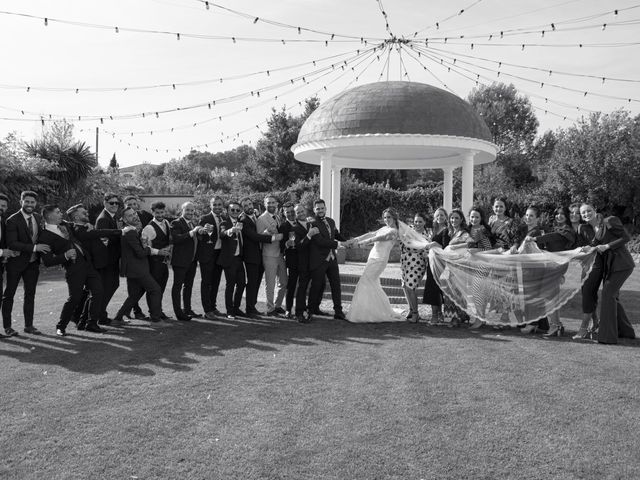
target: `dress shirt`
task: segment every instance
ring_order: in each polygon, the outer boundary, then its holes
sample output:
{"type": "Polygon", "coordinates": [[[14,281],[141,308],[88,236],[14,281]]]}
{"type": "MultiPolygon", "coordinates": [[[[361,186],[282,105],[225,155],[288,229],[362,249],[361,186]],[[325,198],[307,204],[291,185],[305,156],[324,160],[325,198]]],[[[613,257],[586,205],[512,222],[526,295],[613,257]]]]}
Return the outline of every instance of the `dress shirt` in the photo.
{"type": "Polygon", "coordinates": [[[144,227],[141,233],[141,238],[147,240],[151,251],[151,255],[159,255],[159,249],[151,248],[151,243],[156,237],[156,232],[151,223],[151,222],[155,222],[164,233],[168,236],[168,224],[166,220],[159,222],[154,218],[152,221],[144,227]]]}
{"type": "Polygon", "coordinates": [[[220,231],[220,227],[222,220],[219,215],[213,214],[212,214],[214,218],[216,231],[217,233],[217,239],[215,244],[214,249],[217,250],[221,249],[222,245],[221,246],[220,231]]]}

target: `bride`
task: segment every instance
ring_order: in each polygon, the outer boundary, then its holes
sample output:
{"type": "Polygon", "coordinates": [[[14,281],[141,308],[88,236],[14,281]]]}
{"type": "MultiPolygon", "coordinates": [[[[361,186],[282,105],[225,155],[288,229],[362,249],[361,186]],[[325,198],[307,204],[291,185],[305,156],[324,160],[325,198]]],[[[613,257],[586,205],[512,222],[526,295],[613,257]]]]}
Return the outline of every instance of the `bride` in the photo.
{"type": "Polygon", "coordinates": [[[356,244],[360,246],[373,245],[362,275],[356,287],[347,318],[350,322],[356,323],[377,322],[404,321],[399,311],[394,311],[387,296],[380,285],[380,276],[386,267],[391,249],[397,241],[401,240],[414,248],[423,248],[427,246],[427,240],[423,237],[416,235],[412,235],[413,231],[405,224],[399,221],[397,211],[392,208],[388,208],[383,211],[382,216],[385,226],[377,231],[368,233],[350,240],[349,245],[356,244]]]}

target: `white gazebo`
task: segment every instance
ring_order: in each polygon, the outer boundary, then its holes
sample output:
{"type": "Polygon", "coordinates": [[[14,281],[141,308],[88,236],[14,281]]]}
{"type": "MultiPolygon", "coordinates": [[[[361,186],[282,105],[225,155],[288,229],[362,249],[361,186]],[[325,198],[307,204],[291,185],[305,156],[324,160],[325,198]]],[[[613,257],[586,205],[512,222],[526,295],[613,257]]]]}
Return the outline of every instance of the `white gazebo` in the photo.
{"type": "Polygon", "coordinates": [[[449,92],[426,84],[400,81],[390,81],[363,85],[341,93],[328,100],[312,113],[302,126],[297,143],[291,148],[297,160],[320,166],[320,195],[326,202],[328,214],[340,225],[340,177],[342,168],[383,169],[442,169],[444,173],[444,206],[449,212],[452,208],[453,170],[462,166],[462,209],[466,212],[473,205],[473,166],[491,162],[496,158],[497,148],[491,141],[491,133],[482,119],[469,103],[449,92]]]}

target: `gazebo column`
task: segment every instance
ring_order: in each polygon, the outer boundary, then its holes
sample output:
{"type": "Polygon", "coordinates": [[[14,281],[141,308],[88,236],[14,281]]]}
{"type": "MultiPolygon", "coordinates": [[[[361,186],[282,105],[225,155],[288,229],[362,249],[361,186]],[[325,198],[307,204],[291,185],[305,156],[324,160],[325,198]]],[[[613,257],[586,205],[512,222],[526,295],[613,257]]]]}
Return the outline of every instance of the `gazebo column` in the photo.
{"type": "Polygon", "coordinates": [[[453,184],[453,167],[443,167],[444,174],[443,193],[443,206],[446,211],[449,212],[452,210],[453,184]]]}
{"type": "Polygon", "coordinates": [[[341,184],[341,171],[342,167],[336,165],[332,165],[331,172],[331,204],[330,217],[335,221],[336,227],[339,231],[340,227],[340,206],[341,184]]]}
{"type": "Polygon", "coordinates": [[[467,152],[463,154],[462,163],[462,192],[461,196],[462,200],[461,205],[463,211],[466,217],[470,208],[473,206],[473,186],[474,152],[467,152]]]}
{"type": "Polygon", "coordinates": [[[332,198],[331,192],[332,188],[331,182],[332,176],[332,165],[333,167],[332,155],[327,153],[323,152],[320,159],[320,198],[325,201],[327,214],[328,216],[331,212],[332,198]]]}

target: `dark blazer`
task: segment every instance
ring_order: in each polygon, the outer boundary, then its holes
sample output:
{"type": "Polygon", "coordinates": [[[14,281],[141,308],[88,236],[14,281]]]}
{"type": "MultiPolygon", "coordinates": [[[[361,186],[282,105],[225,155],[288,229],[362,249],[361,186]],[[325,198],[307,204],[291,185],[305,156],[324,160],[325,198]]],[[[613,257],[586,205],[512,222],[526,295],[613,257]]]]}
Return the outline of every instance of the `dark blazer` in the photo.
{"type": "MultiPolygon", "coordinates": [[[[6,224],[6,244],[7,248],[22,252],[18,257],[10,258],[7,263],[7,269],[15,267],[21,270],[27,266],[33,252],[34,244],[26,222],[21,210],[8,217],[6,224]]],[[[33,219],[40,233],[43,229],[42,217],[34,212],[33,219]]],[[[37,254],[36,263],[40,261],[40,254],[37,254]]]]}
{"type": "Polygon", "coordinates": [[[150,223],[153,218],[153,215],[149,212],[145,210],[138,210],[137,213],[142,225],[142,227],[144,227],[150,223]]]}
{"type": "MultiPolygon", "coordinates": [[[[222,222],[220,236],[222,246],[221,251],[218,257],[217,264],[223,267],[230,266],[234,257],[238,243],[242,241],[236,233],[226,232],[234,226],[231,218],[225,218],[222,222]]],[[[242,259],[242,246],[241,244],[239,258],[242,259]]]]}
{"type": "MultiPolygon", "coordinates": [[[[110,238],[106,246],[99,238],[92,243],[92,256],[94,259],[94,266],[99,269],[109,266],[116,268],[119,264],[121,253],[121,242],[110,238]]],[[[102,210],[96,221],[95,228],[99,230],[102,229],[109,229],[111,230],[118,229],[118,225],[116,219],[112,217],[106,210],[102,210]]]]}
{"type": "MultiPolygon", "coordinates": [[[[198,261],[203,264],[213,261],[214,257],[215,245],[220,235],[220,231],[215,227],[210,238],[208,234],[198,235],[199,244],[198,245],[198,261]],[[207,243],[211,240],[212,243],[207,243]]],[[[204,226],[208,223],[209,224],[216,225],[213,213],[210,213],[201,217],[199,224],[200,226],[204,226]]],[[[220,227],[222,227],[222,223],[225,219],[225,217],[221,215],[221,223],[220,227]]]]}
{"type": "Polygon", "coordinates": [[[262,254],[260,248],[260,243],[271,243],[271,235],[257,233],[256,223],[249,217],[242,213],[239,219],[243,224],[242,236],[243,244],[243,259],[245,263],[260,265],[262,262],[262,254]]]}
{"type": "Polygon", "coordinates": [[[329,224],[329,231],[326,227],[322,219],[316,216],[310,226],[319,228],[319,233],[312,237],[309,246],[309,266],[310,270],[314,270],[322,264],[329,255],[330,251],[338,248],[338,241],[346,241],[346,238],[336,229],[334,220],[328,217],[325,218],[329,224]]]}
{"type": "Polygon", "coordinates": [[[121,274],[128,278],[139,278],[149,274],[149,265],[148,258],[151,253],[150,247],[143,247],[140,239],[139,232],[132,230],[123,235],[121,241],[121,251],[122,255],[121,264],[121,274]]]}
{"type": "Polygon", "coordinates": [[[608,244],[610,248],[601,254],[602,256],[605,278],[612,272],[635,268],[635,263],[625,244],[631,239],[619,218],[614,216],[604,218],[603,229],[594,239],[593,244],[598,245],[608,244]]]}
{"type": "Polygon", "coordinates": [[[540,247],[552,252],[555,252],[569,250],[573,248],[576,242],[576,234],[570,225],[564,225],[560,227],[555,227],[553,232],[547,233],[543,235],[536,236],[535,241],[540,247]]]}
{"type": "Polygon", "coordinates": [[[171,235],[173,242],[173,248],[171,260],[172,266],[183,267],[189,267],[194,259],[195,246],[193,237],[189,233],[191,229],[184,217],[180,217],[171,222],[171,235]]]}
{"type": "Polygon", "coordinates": [[[45,266],[50,267],[56,265],[62,265],[66,270],[66,275],[74,275],[80,273],[85,273],[89,269],[93,269],[91,262],[91,256],[89,251],[84,249],[80,244],[82,251],[73,244],[71,239],[66,239],[50,231],[43,229],[38,238],[38,242],[46,244],[51,247],[51,251],[42,255],[42,259],[45,266]],[[76,258],[74,262],[65,258],[65,252],[73,248],[76,252],[76,258]]]}
{"type": "Polygon", "coordinates": [[[286,268],[291,269],[298,269],[298,253],[296,248],[286,247],[286,243],[289,239],[289,234],[293,231],[295,236],[295,225],[297,225],[297,220],[293,227],[287,219],[279,227],[278,231],[283,234],[283,238],[280,242],[280,248],[282,253],[284,253],[285,261],[286,268]]]}

